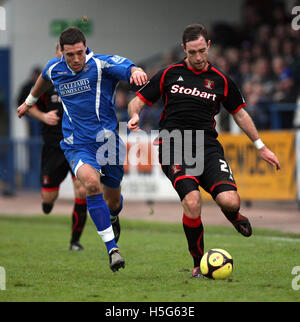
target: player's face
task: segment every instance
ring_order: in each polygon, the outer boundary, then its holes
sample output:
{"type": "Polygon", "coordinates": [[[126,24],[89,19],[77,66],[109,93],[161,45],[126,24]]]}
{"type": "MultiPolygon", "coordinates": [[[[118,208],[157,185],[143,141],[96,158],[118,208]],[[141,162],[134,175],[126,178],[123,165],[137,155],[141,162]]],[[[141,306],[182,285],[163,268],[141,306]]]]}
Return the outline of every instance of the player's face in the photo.
{"type": "Polygon", "coordinates": [[[207,68],[208,66],[208,50],[210,46],[210,39],[207,43],[203,36],[201,36],[196,40],[187,42],[185,46],[183,44],[182,47],[183,49],[186,54],[187,58],[187,65],[192,68],[196,70],[202,70],[207,68]]]}
{"type": "Polygon", "coordinates": [[[84,67],[85,65],[86,55],[86,51],[87,47],[81,42],[80,42],[73,45],[64,45],[63,54],[65,58],[66,62],[71,69],[76,72],[80,72],[84,67]]]}

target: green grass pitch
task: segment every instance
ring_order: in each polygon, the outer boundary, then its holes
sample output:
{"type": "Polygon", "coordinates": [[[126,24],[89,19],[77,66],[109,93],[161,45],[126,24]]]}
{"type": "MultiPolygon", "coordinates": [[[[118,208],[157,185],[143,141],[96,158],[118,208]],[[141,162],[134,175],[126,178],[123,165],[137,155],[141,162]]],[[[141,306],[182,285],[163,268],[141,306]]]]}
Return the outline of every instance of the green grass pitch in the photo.
{"type": "Polygon", "coordinates": [[[300,290],[293,289],[292,285],[300,286],[299,278],[292,283],[296,276],[291,273],[293,268],[300,265],[300,235],[255,229],[253,237],[245,238],[236,232],[233,227],[221,227],[205,226],[205,250],[212,248],[224,248],[234,257],[234,271],[228,280],[191,279],[192,260],[187,250],[187,245],[181,224],[156,223],[121,219],[122,232],[119,244],[121,252],[126,261],[126,268],[115,273],[110,270],[104,244],[98,235],[92,222],[89,217],[81,241],[86,250],[80,252],[70,252],[68,248],[70,236],[71,218],[66,216],[49,216],[25,217],[15,216],[0,216],[0,266],[5,269],[6,277],[5,290],[0,290],[0,302],[54,301],[123,302],[177,302],[230,301],[263,302],[300,301],[300,290]]]}

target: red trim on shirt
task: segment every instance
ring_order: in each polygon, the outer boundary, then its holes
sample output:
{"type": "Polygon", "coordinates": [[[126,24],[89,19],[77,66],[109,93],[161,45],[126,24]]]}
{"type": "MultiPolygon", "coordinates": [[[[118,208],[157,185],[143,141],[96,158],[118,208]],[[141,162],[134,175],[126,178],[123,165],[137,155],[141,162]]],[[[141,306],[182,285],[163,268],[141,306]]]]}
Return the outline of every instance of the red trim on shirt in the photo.
{"type": "Polygon", "coordinates": [[[208,71],[210,67],[210,62],[208,66],[206,69],[198,70],[194,69],[190,67],[186,64],[187,69],[188,69],[197,75],[201,74],[208,71]]]}
{"type": "Polygon", "coordinates": [[[230,112],[230,114],[234,114],[238,112],[241,108],[248,106],[246,105],[248,104],[244,103],[242,104],[235,109],[235,110],[230,112]]]}
{"type": "Polygon", "coordinates": [[[150,106],[152,106],[153,103],[147,100],[140,92],[136,92],[136,95],[146,104],[150,106]]]}
{"type": "Polygon", "coordinates": [[[211,67],[211,70],[215,71],[217,73],[223,78],[225,83],[224,90],[224,96],[226,99],[228,92],[228,83],[227,79],[224,74],[223,74],[218,70],[214,67],[211,67]]]}
{"type": "Polygon", "coordinates": [[[198,70],[195,69],[188,66],[187,61],[187,57],[184,57],[183,60],[187,69],[188,69],[197,75],[201,74],[208,71],[210,68],[211,64],[208,60],[208,67],[206,69],[198,70]]]}
{"type": "Polygon", "coordinates": [[[165,76],[168,70],[172,68],[180,66],[185,66],[182,64],[178,64],[176,65],[172,65],[167,68],[166,69],[163,73],[163,74],[160,80],[160,92],[162,96],[163,94],[163,85],[165,76]]]}

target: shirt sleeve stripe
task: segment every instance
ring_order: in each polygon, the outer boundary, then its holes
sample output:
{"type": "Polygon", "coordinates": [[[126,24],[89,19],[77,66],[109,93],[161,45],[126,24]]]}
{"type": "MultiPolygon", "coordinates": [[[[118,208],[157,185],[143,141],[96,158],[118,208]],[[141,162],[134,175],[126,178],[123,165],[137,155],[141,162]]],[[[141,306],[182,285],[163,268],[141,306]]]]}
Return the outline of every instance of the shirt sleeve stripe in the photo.
{"type": "Polygon", "coordinates": [[[235,110],[230,112],[230,114],[235,114],[236,113],[242,108],[246,107],[247,105],[248,104],[244,103],[242,104],[235,109],[235,110]]]}
{"type": "Polygon", "coordinates": [[[49,78],[49,79],[53,84],[52,76],[52,72],[53,68],[61,61],[59,61],[55,63],[49,67],[46,73],[49,78]]]}
{"type": "Polygon", "coordinates": [[[168,70],[175,67],[182,66],[184,65],[182,64],[178,64],[176,65],[172,65],[167,68],[166,69],[163,73],[163,74],[160,81],[160,90],[162,96],[163,94],[163,85],[165,76],[168,70]]]}
{"type": "Polygon", "coordinates": [[[150,106],[152,106],[153,103],[147,100],[140,92],[136,92],[136,95],[146,104],[150,106]]]}
{"type": "Polygon", "coordinates": [[[101,101],[100,103],[101,97],[101,90],[102,72],[102,68],[101,70],[102,63],[99,59],[95,58],[93,58],[96,64],[97,70],[97,78],[96,93],[95,108],[95,112],[99,121],[100,121],[100,107],[101,101]]]}
{"type": "Polygon", "coordinates": [[[227,79],[224,74],[223,75],[220,71],[213,67],[210,68],[217,73],[223,78],[225,83],[224,88],[224,96],[226,99],[228,92],[228,83],[227,79]]]}

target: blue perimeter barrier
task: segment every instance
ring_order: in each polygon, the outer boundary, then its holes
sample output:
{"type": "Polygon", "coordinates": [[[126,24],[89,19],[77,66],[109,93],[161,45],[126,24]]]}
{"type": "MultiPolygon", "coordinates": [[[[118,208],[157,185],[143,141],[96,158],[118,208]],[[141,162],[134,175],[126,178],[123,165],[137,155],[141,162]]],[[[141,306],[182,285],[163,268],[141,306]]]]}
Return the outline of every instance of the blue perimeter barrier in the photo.
{"type": "Polygon", "coordinates": [[[34,190],[40,190],[40,164],[41,158],[40,158],[43,142],[41,138],[37,137],[21,140],[12,139],[8,137],[0,137],[0,193],[7,195],[13,195],[17,189],[34,190]]]}
{"type": "MultiPolygon", "coordinates": [[[[13,195],[18,189],[33,190],[40,190],[40,173],[41,151],[43,143],[42,138],[37,135],[27,139],[13,139],[9,137],[0,137],[0,194],[13,195]]],[[[297,104],[281,104],[269,104],[268,109],[270,120],[270,130],[278,130],[282,129],[282,122],[285,112],[295,111],[297,107],[297,104]]],[[[146,114],[148,119],[151,119],[151,109],[148,109],[146,114]]],[[[158,117],[157,111],[155,110],[152,115],[153,119],[158,117]]]]}

